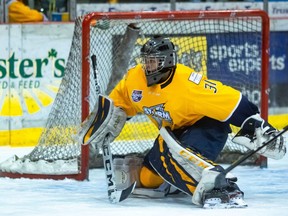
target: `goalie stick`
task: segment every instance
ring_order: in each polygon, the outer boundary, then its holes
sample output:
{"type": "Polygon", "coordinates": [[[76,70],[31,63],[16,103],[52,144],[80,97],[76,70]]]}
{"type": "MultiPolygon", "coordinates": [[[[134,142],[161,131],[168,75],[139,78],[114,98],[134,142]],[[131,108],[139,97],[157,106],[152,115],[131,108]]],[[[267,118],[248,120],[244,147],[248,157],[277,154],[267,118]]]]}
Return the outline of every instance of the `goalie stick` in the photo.
{"type": "MultiPolygon", "coordinates": [[[[113,168],[113,160],[110,145],[111,140],[109,138],[109,134],[107,134],[103,141],[102,145],[103,159],[105,172],[106,180],[108,188],[108,198],[111,203],[117,203],[122,201],[126,199],[133,191],[136,185],[136,181],[127,188],[122,190],[120,190],[116,188],[115,175],[113,168]]],[[[93,70],[95,85],[97,94],[100,94],[100,88],[98,84],[97,77],[97,70],[96,66],[97,64],[96,59],[96,55],[92,55],[91,58],[93,70]]]]}
{"type": "Polygon", "coordinates": [[[215,187],[218,188],[222,188],[226,186],[227,184],[225,180],[225,177],[227,173],[228,173],[247,159],[259,151],[263,148],[270,144],[285,133],[288,129],[288,125],[284,127],[282,131],[279,132],[279,133],[269,140],[266,140],[268,141],[262,143],[262,146],[258,147],[257,149],[248,151],[248,152],[239,159],[233,163],[217,176],[215,182],[215,187]]]}
{"type": "Polygon", "coordinates": [[[99,95],[100,93],[100,87],[98,83],[97,76],[97,63],[96,56],[94,53],[91,57],[93,71],[95,86],[96,90],[96,94],[99,95]]]}
{"type": "Polygon", "coordinates": [[[109,199],[111,203],[117,203],[122,201],[126,199],[133,191],[136,185],[136,181],[127,188],[123,190],[119,190],[116,188],[115,175],[112,162],[113,162],[112,156],[110,148],[110,144],[109,133],[104,139],[102,147],[103,155],[104,167],[105,169],[106,179],[108,187],[108,199],[109,199]]]}
{"type": "MultiPolygon", "coordinates": [[[[123,76],[128,69],[129,61],[134,49],[136,40],[137,40],[140,30],[135,24],[131,23],[127,27],[122,40],[121,41],[120,47],[116,55],[116,59],[113,66],[112,73],[109,80],[106,90],[107,96],[123,76]]],[[[105,168],[106,178],[108,186],[108,196],[109,200],[113,203],[117,203],[122,201],[126,199],[133,191],[136,185],[136,181],[127,188],[122,190],[116,189],[115,174],[113,168],[112,161],[113,163],[110,147],[110,142],[108,137],[104,141],[102,146],[104,166],[105,168]]],[[[97,90],[100,94],[100,88],[98,84],[97,77],[97,66],[96,57],[94,54],[91,58],[96,88],[96,92],[98,95],[97,90]]]]}

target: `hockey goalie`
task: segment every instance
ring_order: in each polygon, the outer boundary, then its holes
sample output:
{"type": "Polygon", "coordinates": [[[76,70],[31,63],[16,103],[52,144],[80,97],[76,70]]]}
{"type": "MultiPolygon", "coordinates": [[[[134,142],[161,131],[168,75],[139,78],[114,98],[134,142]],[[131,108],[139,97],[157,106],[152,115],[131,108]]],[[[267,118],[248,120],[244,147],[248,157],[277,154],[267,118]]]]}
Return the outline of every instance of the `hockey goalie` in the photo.
{"type": "MultiPolygon", "coordinates": [[[[238,178],[229,173],[223,177],[220,185],[215,183],[215,178],[225,170],[214,162],[224,147],[229,133],[231,133],[230,124],[241,128],[238,134],[233,138],[233,142],[243,145],[250,149],[256,149],[265,141],[277,134],[277,130],[266,121],[261,118],[257,107],[237,90],[218,81],[209,79],[201,73],[194,71],[190,68],[178,63],[175,48],[170,39],[160,36],[155,36],[146,42],[141,49],[141,63],[130,69],[124,77],[111,92],[108,97],[100,95],[97,107],[83,124],[83,128],[81,132],[81,140],[86,144],[93,142],[100,146],[107,141],[111,142],[117,137],[125,123],[126,119],[141,113],[146,114],[159,129],[159,135],[155,141],[153,147],[145,157],[140,167],[139,184],[141,188],[160,190],[167,194],[177,191],[190,195],[192,199],[192,203],[207,208],[240,208],[247,207],[243,193],[236,183],[238,178]]],[[[280,159],[286,154],[286,147],[283,137],[281,136],[272,143],[261,150],[260,154],[273,159],[280,159]]]]}

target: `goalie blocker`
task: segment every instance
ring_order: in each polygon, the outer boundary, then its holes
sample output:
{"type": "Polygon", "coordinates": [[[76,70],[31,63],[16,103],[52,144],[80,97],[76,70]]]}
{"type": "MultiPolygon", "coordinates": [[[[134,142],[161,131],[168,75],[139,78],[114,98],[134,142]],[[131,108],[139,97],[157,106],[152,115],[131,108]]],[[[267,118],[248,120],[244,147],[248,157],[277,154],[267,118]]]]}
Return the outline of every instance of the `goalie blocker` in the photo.
{"type": "Polygon", "coordinates": [[[112,100],[102,95],[99,95],[98,102],[98,106],[95,106],[95,108],[88,117],[81,125],[81,131],[78,133],[81,141],[84,144],[91,144],[93,140],[93,144],[99,145],[103,144],[104,139],[108,134],[111,142],[119,135],[126,121],[127,116],[125,112],[121,108],[115,107],[112,100]]]}

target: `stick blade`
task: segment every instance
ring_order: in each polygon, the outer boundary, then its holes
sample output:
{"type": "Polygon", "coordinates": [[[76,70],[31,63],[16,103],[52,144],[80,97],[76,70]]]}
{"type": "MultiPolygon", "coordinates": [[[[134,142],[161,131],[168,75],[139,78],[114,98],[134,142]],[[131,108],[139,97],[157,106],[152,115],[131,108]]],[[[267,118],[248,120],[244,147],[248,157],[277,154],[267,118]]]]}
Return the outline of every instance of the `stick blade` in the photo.
{"type": "Polygon", "coordinates": [[[129,186],[129,187],[121,191],[122,192],[120,197],[119,202],[123,201],[124,200],[132,193],[135,188],[136,184],[136,180],[134,183],[129,186]]]}
{"type": "Polygon", "coordinates": [[[128,198],[129,196],[133,191],[136,185],[136,181],[133,183],[128,187],[126,189],[113,191],[110,195],[109,198],[109,200],[113,203],[118,203],[128,198]]]}

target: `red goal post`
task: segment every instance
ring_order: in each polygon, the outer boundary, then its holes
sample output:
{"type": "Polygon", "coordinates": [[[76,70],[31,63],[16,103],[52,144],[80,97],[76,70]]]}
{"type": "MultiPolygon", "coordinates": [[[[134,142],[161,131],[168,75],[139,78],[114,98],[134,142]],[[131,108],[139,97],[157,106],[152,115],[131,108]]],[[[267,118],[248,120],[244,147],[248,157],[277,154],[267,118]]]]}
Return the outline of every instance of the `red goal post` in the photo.
{"type": "MultiPolygon", "coordinates": [[[[139,49],[153,35],[160,34],[170,37],[178,49],[179,62],[192,67],[196,71],[204,73],[210,78],[219,80],[240,90],[260,107],[262,118],[267,119],[268,115],[268,88],[269,52],[269,16],[262,10],[227,10],[225,11],[172,11],[150,12],[131,12],[93,13],[77,18],[71,47],[63,78],[45,127],[37,145],[31,153],[22,158],[11,158],[0,164],[0,176],[4,177],[19,178],[19,177],[60,179],[69,178],[80,180],[88,179],[89,169],[89,146],[80,144],[77,138],[77,132],[82,122],[88,115],[97,102],[97,96],[95,86],[95,81],[99,84],[100,92],[105,93],[111,77],[115,76],[118,71],[114,64],[120,56],[129,56],[127,62],[130,67],[139,61],[139,49]],[[127,26],[132,23],[141,29],[129,53],[120,48],[127,30],[127,26]],[[94,74],[90,58],[96,54],[97,66],[94,74]]],[[[152,145],[154,139],[158,132],[145,116],[139,115],[128,121],[120,135],[111,145],[113,154],[123,156],[131,154],[147,152],[152,145]]],[[[243,147],[235,146],[230,142],[226,147],[244,153],[243,147]]],[[[254,163],[263,166],[267,166],[266,158],[260,157],[254,163]]]]}

